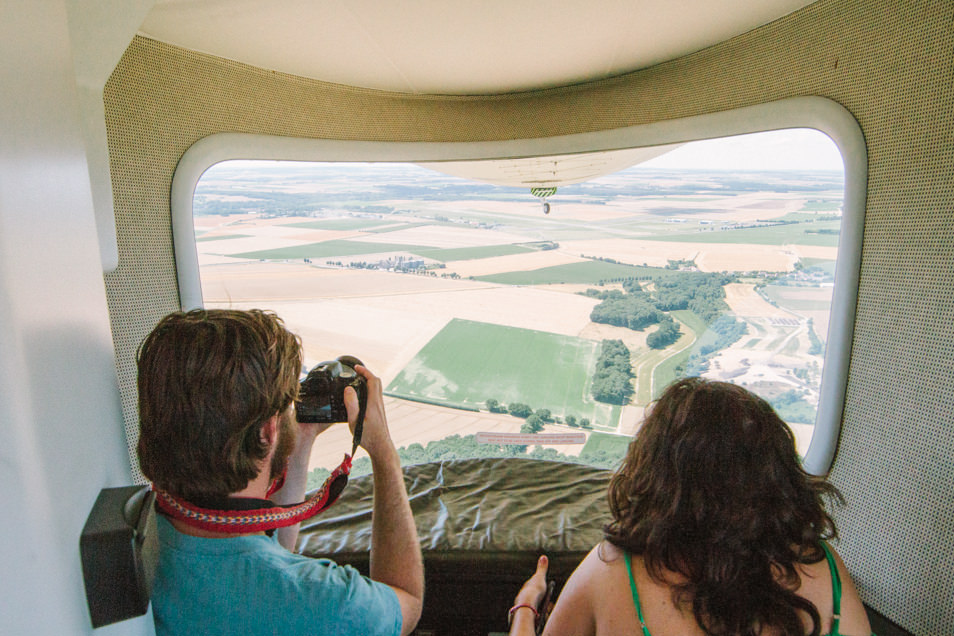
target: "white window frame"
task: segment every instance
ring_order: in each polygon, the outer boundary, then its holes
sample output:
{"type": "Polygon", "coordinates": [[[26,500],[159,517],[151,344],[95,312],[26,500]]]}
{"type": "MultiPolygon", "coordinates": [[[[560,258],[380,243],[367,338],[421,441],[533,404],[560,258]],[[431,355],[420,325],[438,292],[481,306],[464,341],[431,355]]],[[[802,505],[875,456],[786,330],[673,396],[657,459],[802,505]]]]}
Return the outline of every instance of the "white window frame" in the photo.
{"type": "Polygon", "coordinates": [[[844,162],[845,191],[828,336],[815,428],[803,462],[808,472],[824,476],[831,468],[839,439],[848,375],[860,271],[867,185],[867,153],[862,130],[852,115],[838,103],[820,96],[790,98],[744,108],[605,131],[546,138],[484,142],[376,142],[294,138],[236,133],[217,133],[199,140],[182,155],[173,177],[170,206],[181,307],[186,310],[203,306],[193,215],[193,199],[196,185],[204,172],[215,163],[231,160],[281,160],[331,162],[422,162],[503,159],[571,154],[680,143],[783,129],[811,128],[828,135],[839,148],[844,162]]]}

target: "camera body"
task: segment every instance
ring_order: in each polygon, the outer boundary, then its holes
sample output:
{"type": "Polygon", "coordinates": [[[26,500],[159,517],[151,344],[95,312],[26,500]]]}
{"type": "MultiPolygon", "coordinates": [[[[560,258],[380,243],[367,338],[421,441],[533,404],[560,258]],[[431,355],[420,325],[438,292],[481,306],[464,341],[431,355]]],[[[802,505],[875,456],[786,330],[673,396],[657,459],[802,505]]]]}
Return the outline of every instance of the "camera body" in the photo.
{"type": "Polygon", "coordinates": [[[354,366],[364,363],[352,356],[341,356],[335,360],[322,362],[311,369],[300,385],[299,398],[295,405],[298,423],[329,423],[346,422],[348,418],[344,400],[344,389],[351,385],[357,393],[362,414],[367,401],[367,381],[355,371],[354,366]]]}

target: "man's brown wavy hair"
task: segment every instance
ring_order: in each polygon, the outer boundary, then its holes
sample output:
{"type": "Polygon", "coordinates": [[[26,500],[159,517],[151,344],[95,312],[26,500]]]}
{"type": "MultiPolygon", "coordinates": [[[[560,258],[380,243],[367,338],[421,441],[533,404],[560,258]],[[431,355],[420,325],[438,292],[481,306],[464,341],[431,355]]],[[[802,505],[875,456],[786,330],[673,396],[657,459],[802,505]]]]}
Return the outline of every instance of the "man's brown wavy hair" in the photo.
{"type": "Polygon", "coordinates": [[[142,472],[159,488],[188,500],[227,496],[242,489],[261,471],[269,448],[260,435],[262,425],[274,415],[284,412],[297,397],[302,360],[300,340],[286,329],[281,319],[267,311],[210,310],[176,312],[164,317],[142,343],[137,354],[140,428],[138,455],[142,472]]]}
{"type": "Polygon", "coordinates": [[[654,405],[630,445],[622,466],[611,480],[607,496],[613,519],[604,529],[605,539],[622,549],[641,556],[653,581],[671,586],[674,605],[692,611],[695,619],[708,635],[721,636],[772,634],[804,636],[803,615],[811,618],[814,636],[820,633],[821,621],[815,605],[794,593],[800,581],[796,563],[816,563],[824,557],[820,542],[837,536],[835,526],[824,506],[826,498],[842,503],[840,492],[823,478],[810,475],[802,468],[792,432],[766,401],[737,385],[687,377],[671,384],[654,405]]]}

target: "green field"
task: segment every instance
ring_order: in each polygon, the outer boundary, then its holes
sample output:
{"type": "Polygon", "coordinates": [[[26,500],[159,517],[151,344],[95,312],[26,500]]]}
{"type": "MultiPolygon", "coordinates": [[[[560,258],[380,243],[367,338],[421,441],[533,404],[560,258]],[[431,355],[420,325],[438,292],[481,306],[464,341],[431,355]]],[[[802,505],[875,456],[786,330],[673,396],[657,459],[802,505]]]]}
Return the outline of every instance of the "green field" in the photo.
{"type": "Polygon", "coordinates": [[[651,277],[672,275],[678,272],[657,268],[627,265],[592,260],[588,261],[543,268],[536,270],[513,272],[477,277],[478,280],[513,285],[533,285],[567,283],[574,284],[589,284],[596,285],[601,281],[609,282],[615,279],[622,279],[634,277],[651,277]]]}
{"type": "Polygon", "coordinates": [[[816,246],[838,246],[839,234],[818,233],[821,231],[837,231],[840,226],[840,221],[820,221],[809,223],[802,223],[733,229],[729,230],[697,231],[686,233],[674,233],[662,235],[647,235],[642,239],[672,242],[730,243],[769,245],[781,245],[790,244],[816,246]]]}
{"type": "Polygon", "coordinates": [[[598,432],[594,432],[589,435],[588,439],[581,452],[581,455],[597,452],[604,452],[608,455],[619,456],[624,456],[632,439],[631,437],[619,435],[598,432]]]}
{"type": "Polygon", "coordinates": [[[473,260],[530,252],[535,250],[525,246],[509,244],[475,247],[439,249],[423,249],[413,251],[417,255],[442,262],[473,260]]]}
{"type": "Polygon", "coordinates": [[[262,250],[229,255],[240,258],[271,260],[292,260],[306,258],[321,258],[392,252],[410,252],[415,253],[420,250],[433,249],[424,246],[378,243],[344,240],[334,240],[291,247],[266,250],[262,250]]]}
{"type": "Polygon", "coordinates": [[[596,402],[589,397],[589,384],[598,353],[598,343],[590,340],[538,331],[463,320],[454,318],[429,342],[386,388],[388,395],[454,406],[483,408],[487,399],[495,399],[503,405],[519,402],[536,409],[547,408],[556,416],[573,415],[578,418],[588,418],[594,426],[615,426],[619,408],[596,402]]]}

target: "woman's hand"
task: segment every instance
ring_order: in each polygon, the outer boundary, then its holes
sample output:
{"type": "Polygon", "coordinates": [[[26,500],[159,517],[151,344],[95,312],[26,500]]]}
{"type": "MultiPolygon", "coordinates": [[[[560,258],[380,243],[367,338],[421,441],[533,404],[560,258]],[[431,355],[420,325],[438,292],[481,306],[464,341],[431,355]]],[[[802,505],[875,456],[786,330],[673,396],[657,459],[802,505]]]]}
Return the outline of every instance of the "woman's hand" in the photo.
{"type": "Polygon", "coordinates": [[[537,614],[537,608],[541,609],[539,619],[544,620],[550,608],[539,608],[547,592],[547,582],[548,558],[543,554],[538,560],[536,570],[532,576],[525,582],[516,596],[511,614],[511,635],[531,635],[536,632],[537,614]]]}

